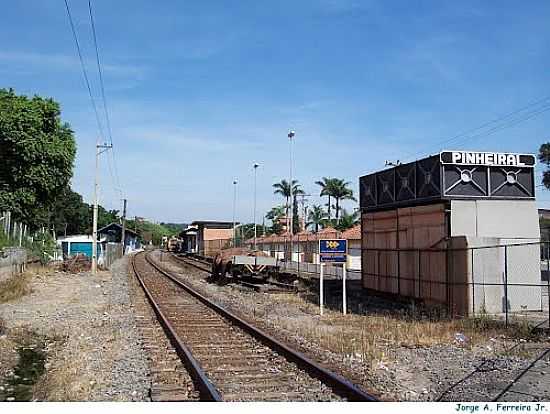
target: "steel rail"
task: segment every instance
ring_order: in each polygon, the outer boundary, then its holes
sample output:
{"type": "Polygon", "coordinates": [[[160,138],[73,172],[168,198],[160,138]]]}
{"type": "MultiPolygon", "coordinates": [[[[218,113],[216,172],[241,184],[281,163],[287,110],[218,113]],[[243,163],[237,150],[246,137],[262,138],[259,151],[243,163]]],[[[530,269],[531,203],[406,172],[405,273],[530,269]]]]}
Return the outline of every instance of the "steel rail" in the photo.
{"type": "Polygon", "coordinates": [[[133,256],[131,262],[134,273],[158,319],[164,330],[174,347],[178,355],[181,359],[195,383],[201,396],[201,400],[215,402],[222,401],[222,397],[213,385],[188,348],[179,338],[173,326],[167,318],[162,312],[137,270],[135,261],[138,254],[145,254],[145,259],[149,262],[146,252],[140,252],[133,256]]]}
{"type": "Polygon", "coordinates": [[[322,367],[308,358],[300,352],[296,351],[222,307],[208,299],[204,296],[153,262],[147,253],[145,257],[146,261],[158,271],[201,302],[250,335],[298,366],[309,374],[332,388],[335,393],[352,401],[375,402],[380,400],[378,398],[362,390],[354,384],[341,376],[334,373],[322,367]]]}

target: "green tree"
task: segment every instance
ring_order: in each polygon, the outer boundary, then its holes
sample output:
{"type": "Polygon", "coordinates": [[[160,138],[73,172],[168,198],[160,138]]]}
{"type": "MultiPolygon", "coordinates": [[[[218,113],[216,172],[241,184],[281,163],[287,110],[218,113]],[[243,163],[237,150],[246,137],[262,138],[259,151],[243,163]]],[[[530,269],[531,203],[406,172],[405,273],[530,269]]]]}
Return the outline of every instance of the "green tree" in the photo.
{"type": "Polygon", "coordinates": [[[538,158],[540,162],[546,166],[544,173],[543,171],[542,184],[548,189],[550,189],[550,143],[545,143],[540,146],[538,158]]]}
{"type": "Polygon", "coordinates": [[[335,178],[330,188],[331,196],[335,199],[336,221],[339,222],[340,212],[341,207],[339,203],[343,200],[348,200],[357,201],[353,194],[353,191],[347,186],[351,183],[343,180],[335,178]]]}
{"type": "Polygon", "coordinates": [[[57,236],[67,235],[82,234],[88,233],[91,228],[91,220],[92,218],[90,206],[84,202],[81,195],[75,192],[67,186],[63,189],[61,194],[56,198],[50,211],[49,224],[54,226],[57,236]]]}
{"type": "Polygon", "coordinates": [[[354,211],[353,213],[349,214],[346,210],[342,208],[341,211],[341,216],[338,222],[335,226],[337,230],[342,231],[346,230],[353,227],[358,224],[358,219],[359,215],[358,211],[354,211]]]}
{"type": "Polygon", "coordinates": [[[323,178],[319,181],[314,182],[321,187],[320,196],[327,196],[328,200],[327,206],[328,210],[328,219],[332,218],[331,217],[331,204],[332,190],[334,183],[334,179],[332,178],[326,177],[322,177],[323,178]]]}
{"type": "Polygon", "coordinates": [[[76,152],[76,146],[72,131],[67,123],[62,123],[59,104],[51,99],[35,96],[31,98],[21,95],[16,95],[13,90],[0,89],[0,210],[8,210],[12,212],[14,219],[28,223],[34,230],[47,222],[48,212],[58,196],[63,192],[72,176],[73,164],[76,152]]]}
{"type": "Polygon", "coordinates": [[[282,230],[281,219],[285,214],[285,206],[275,206],[267,213],[265,217],[272,222],[272,226],[266,230],[270,234],[274,234],[272,233],[279,234],[282,230]]]}
{"type": "MultiPolygon", "coordinates": [[[[290,226],[289,220],[290,214],[290,209],[291,187],[287,180],[283,179],[278,183],[273,184],[274,194],[278,194],[282,195],[285,199],[286,203],[286,210],[285,214],[287,219],[287,230],[290,226]]],[[[292,189],[293,207],[296,203],[296,196],[301,194],[305,194],[297,180],[292,180],[292,189]]],[[[298,221],[293,218],[293,222],[298,222],[298,221]]],[[[296,227],[293,223],[293,228],[297,228],[296,227]]],[[[296,208],[296,216],[297,214],[297,206],[296,208]]],[[[298,227],[299,229],[299,222],[298,227]]]]}
{"type": "Polygon", "coordinates": [[[319,231],[319,228],[327,218],[327,214],[324,210],[321,205],[313,205],[311,209],[308,214],[308,222],[305,226],[313,226],[315,234],[319,231]]]}
{"type": "MultiPolygon", "coordinates": [[[[98,209],[98,230],[112,223],[120,223],[121,221],[119,214],[119,210],[107,210],[99,204],[98,209]]],[[[93,205],[89,206],[90,212],[90,216],[93,220],[93,205]]],[[[90,222],[89,234],[93,231],[92,228],[93,223],[90,222]]]]}

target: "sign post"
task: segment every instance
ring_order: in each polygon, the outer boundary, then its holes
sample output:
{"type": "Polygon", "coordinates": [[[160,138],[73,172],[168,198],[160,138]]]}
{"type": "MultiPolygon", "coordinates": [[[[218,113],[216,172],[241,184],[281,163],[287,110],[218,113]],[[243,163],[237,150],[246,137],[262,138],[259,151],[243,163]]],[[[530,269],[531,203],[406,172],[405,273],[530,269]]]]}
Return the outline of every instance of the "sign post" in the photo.
{"type": "Polygon", "coordinates": [[[347,314],[346,295],[346,264],[344,261],[342,268],[342,281],[343,285],[342,286],[342,302],[343,314],[345,315],[347,314]]]}
{"type": "Polygon", "coordinates": [[[320,263],[320,311],[320,315],[323,316],[324,298],[324,285],[323,281],[324,277],[324,268],[325,264],[324,263],[320,263]]]}
{"type": "Polygon", "coordinates": [[[343,265],[342,271],[343,279],[342,277],[343,285],[343,313],[345,316],[347,307],[346,304],[346,272],[347,250],[347,239],[323,239],[319,241],[320,276],[320,314],[323,315],[324,295],[324,269],[325,263],[342,263],[343,265]]]}

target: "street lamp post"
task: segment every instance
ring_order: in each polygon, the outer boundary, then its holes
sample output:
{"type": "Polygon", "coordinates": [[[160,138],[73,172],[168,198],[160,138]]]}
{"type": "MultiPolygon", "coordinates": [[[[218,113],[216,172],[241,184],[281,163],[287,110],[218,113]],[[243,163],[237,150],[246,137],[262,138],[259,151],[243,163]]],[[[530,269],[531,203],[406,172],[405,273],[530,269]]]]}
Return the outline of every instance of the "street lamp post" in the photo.
{"type": "Polygon", "coordinates": [[[238,181],[237,180],[233,180],[233,189],[234,187],[233,196],[233,248],[237,247],[236,246],[236,229],[235,225],[236,221],[236,207],[237,189],[237,185],[238,181]]]}
{"type": "Polygon", "coordinates": [[[254,207],[253,211],[254,231],[254,249],[256,252],[257,248],[257,234],[256,213],[256,199],[257,199],[256,195],[257,191],[256,192],[257,185],[256,187],[257,177],[257,169],[259,166],[258,162],[253,164],[254,174],[254,207]]]}
{"type": "Polygon", "coordinates": [[[293,253],[293,173],[292,169],[293,164],[292,149],[293,142],[293,138],[295,135],[295,131],[290,130],[288,134],[289,142],[289,159],[290,163],[289,172],[290,177],[289,181],[290,191],[290,200],[289,213],[290,217],[289,219],[290,227],[289,231],[290,237],[290,261],[292,261],[293,253]]]}

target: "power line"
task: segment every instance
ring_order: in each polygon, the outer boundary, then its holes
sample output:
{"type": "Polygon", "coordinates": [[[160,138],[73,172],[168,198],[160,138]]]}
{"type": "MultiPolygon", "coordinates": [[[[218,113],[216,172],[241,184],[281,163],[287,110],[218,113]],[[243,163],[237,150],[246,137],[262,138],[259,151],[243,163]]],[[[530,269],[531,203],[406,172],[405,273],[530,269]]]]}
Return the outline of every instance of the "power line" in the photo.
{"type": "Polygon", "coordinates": [[[120,194],[122,197],[122,192],[114,150],[111,125],[109,113],[104,86],[103,75],[99,53],[99,48],[97,40],[97,33],[95,27],[95,23],[92,9],[91,0],[88,0],[89,13],[92,31],[96,57],[96,61],[99,75],[100,87],[108,133],[111,146],[111,154],[113,166],[112,168],[109,157],[108,159],[109,171],[115,188],[120,194]],[[113,174],[113,168],[114,170],[114,177],[113,174]]]}
{"type": "MultiPolygon", "coordinates": [[[[432,148],[436,146],[440,147],[452,143],[454,145],[465,142],[468,140],[492,134],[504,129],[517,125],[545,112],[550,110],[549,103],[550,95],[543,98],[533,101],[526,105],[482,124],[474,128],[469,129],[433,145],[427,146],[424,148],[432,148]],[[481,132],[472,136],[471,134],[494,124],[498,124],[486,131],[481,132]],[[520,114],[526,110],[530,110],[530,112],[520,114]],[[514,116],[521,114],[518,118],[514,116]],[[500,123],[504,124],[498,125],[500,123]]],[[[426,153],[425,152],[411,153],[411,156],[406,159],[415,158],[426,153]]]]}
{"type": "Polygon", "coordinates": [[[104,110],[106,121],[108,134],[109,134],[110,143],[112,146],[112,133],[110,121],[105,94],[103,78],[100,60],[96,32],[91,3],[91,0],[88,1],[88,2],[91,25],[96,55],[96,59],[99,75],[101,95],[102,97],[104,110]]]}
{"type": "Polygon", "coordinates": [[[103,139],[104,135],[103,130],[96,104],[91,89],[90,83],[88,77],[86,67],[82,55],[77,35],[73,21],[68,2],[68,0],[64,0],[73,36],[76,46],[82,70],[85,81],[89,95],[94,111],[100,135],[103,139]]]}

